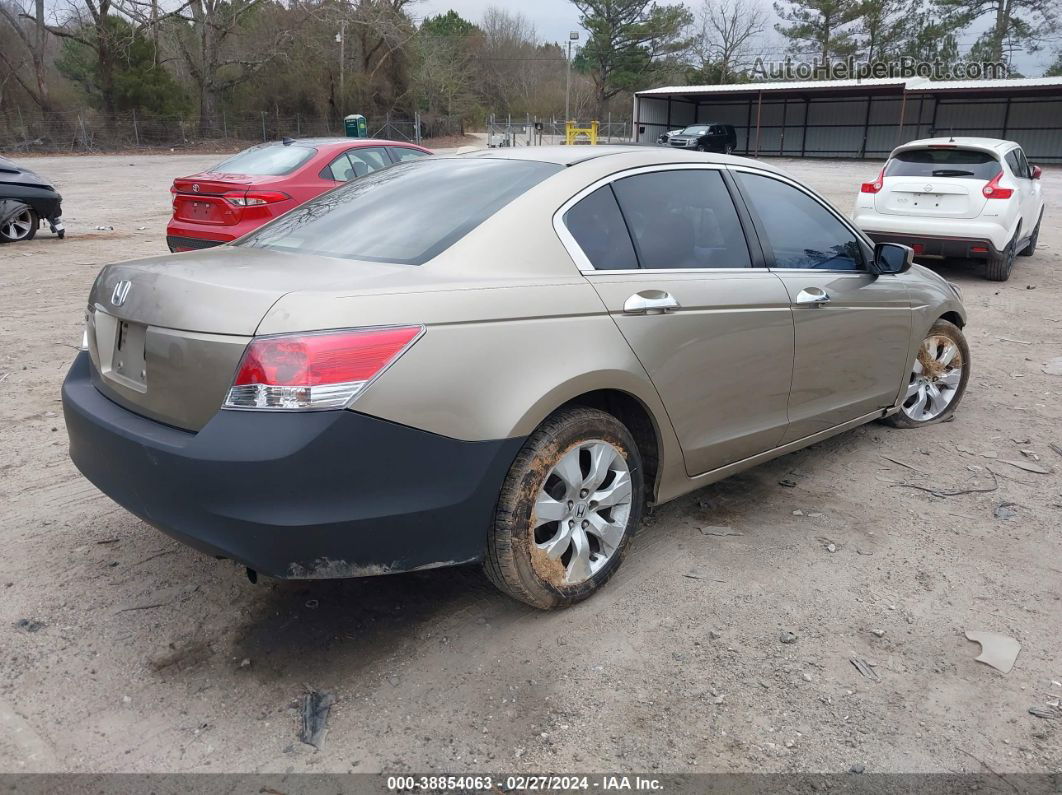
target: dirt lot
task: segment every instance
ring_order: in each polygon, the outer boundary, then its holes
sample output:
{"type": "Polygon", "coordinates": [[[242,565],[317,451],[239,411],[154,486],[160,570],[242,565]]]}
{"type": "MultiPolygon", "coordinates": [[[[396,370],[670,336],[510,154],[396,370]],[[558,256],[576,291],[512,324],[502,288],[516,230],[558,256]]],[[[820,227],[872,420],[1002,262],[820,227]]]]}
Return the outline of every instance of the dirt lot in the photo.
{"type": "MultiPolygon", "coordinates": [[[[138,521],[95,490],[69,463],[58,390],[81,334],[85,295],[101,264],[162,251],[171,178],[209,165],[213,156],[129,155],[22,160],[55,179],[63,192],[69,236],[0,248],[0,539],[0,770],[11,771],[848,771],[1062,771],[1062,720],[1039,719],[1027,710],[1062,697],[1062,456],[1048,444],[1062,445],[1062,376],[1045,374],[1045,363],[1062,355],[1062,235],[1053,209],[1062,206],[1062,169],[1044,169],[1049,211],[1035,258],[1019,258],[1012,281],[998,285],[957,264],[942,270],[966,292],[974,375],[956,420],[917,433],[869,425],[658,508],[620,573],[600,595],[569,611],[543,615],[494,593],[477,569],[445,570],[348,582],[250,584],[236,565],[198,555],[138,521]],[[297,742],[296,700],[309,686],[336,694],[329,732],[320,752],[297,742]],[[974,660],[979,648],[962,634],[976,628],[1006,633],[1023,644],[1015,668],[1006,676],[974,660]],[[1007,462],[1036,463],[1020,451],[1032,451],[1049,474],[1029,472],[1007,462]],[[873,662],[880,682],[860,675],[852,657],[873,662]],[[943,491],[991,488],[944,498],[900,483],[943,491]],[[708,525],[732,527],[729,537],[702,534],[708,525]],[[1012,519],[996,516],[1001,503],[1011,503],[1012,519]]],[[[877,172],[871,163],[781,162],[847,210],[860,180],[877,172]]]]}

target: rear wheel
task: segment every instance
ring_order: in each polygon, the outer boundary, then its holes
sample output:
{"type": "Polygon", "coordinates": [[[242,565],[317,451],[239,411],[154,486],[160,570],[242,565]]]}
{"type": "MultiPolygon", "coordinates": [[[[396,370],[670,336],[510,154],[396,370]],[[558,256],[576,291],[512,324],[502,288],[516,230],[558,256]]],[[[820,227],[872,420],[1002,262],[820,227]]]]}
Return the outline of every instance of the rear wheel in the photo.
{"type": "Polygon", "coordinates": [[[20,210],[0,224],[0,242],[15,242],[34,239],[39,223],[38,217],[32,209],[25,206],[20,210]]]}
{"type": "Polygon", "coordinates": [[[942,422],[952,415],[962,399],[969,375],[969,349],[962,330],[947,320],[938,320],[930,329],[920,347],[912,369],[899,413],[885,419],[886,423],[901,428],[914,428],[942,422]]]}
{"type": "Polygon", "coordinates": [[[1016,243],[1016,238],[1010,241],[1002,252],[990,254],[985,267],[985,275],[988,280],[1001,282],[1009,280],[1014,263],[1016,243]]]}
{"type": "Polygon", "coordinates": [[[1039,233],[1043,215],[1043,209],[1042,211],[1028,243],[1024,249],[1018,254],[1021,256],[1032,256],[1035,252],[1037,245],[1039,233]]]}
{"type": "Polygon", "coordinates": [[[595,409],[576,407],[554,413],[530,436],[512,466],[500,493],[494,525],[488,539],[485,572],[498,588],[514,598],[541,609],[563,608],[588,597],[604,584],[617,569],[641,520],[644,498],[641,457],[629,430],[613,416],[595,409]]]}

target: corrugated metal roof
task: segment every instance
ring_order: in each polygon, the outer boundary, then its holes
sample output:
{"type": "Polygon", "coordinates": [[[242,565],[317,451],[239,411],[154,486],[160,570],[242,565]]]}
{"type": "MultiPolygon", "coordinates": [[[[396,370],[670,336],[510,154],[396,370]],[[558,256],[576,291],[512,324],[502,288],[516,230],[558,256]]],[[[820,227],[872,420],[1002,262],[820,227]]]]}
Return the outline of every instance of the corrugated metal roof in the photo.
{"type": "Polygon", "coordinates": [[[719,85],[671,86],[635,92],[640,96],[659,94],[705,94],[759,91],[775,91],[842,88],[868,86],[902,86],[909,81],[899,78],[882,78],[882,79],[786,82],[771,82],[719,85]]]}
{"type": "Polygon", "coordinates": [[[753,92],[772,92],[822,90],[823,91],[864,87],[901,87],[909,91],[930,92],[963,90],[1012,89],[1062,86],[1062,77],[1043,77],[994,80],[934,81],[923,78],[895,78],[837,80],[833,81],[766,82],[722,85],[706,85],[672,86],[637,91],[636,96],[718,94],[753,92]]]}
{"type": "Polygon", "coordinates": [[[983,89],[1030,88],[1058,86],[1062,87],[1062,77],[1042,77],[1038,78],[1022,78],[987,80],[946,81],[931,81],[919,79],[916,86],[911,84],[917,81],[908,81],[908,90],[928,91],[948,91],[968,89],[974,90],[983,89]]]}

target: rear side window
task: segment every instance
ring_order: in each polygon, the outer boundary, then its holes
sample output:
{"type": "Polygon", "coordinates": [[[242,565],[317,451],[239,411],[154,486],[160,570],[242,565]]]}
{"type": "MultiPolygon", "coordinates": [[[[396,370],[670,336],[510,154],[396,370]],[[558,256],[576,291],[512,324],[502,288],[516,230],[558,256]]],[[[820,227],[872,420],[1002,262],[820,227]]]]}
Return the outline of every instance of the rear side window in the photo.
{"type": "Polygon", "coordinates": [[[384,168],[317,197],[242,239],[238,245],[351,259],[418,265],[436,256],[518,196],[564,167],[555,164],[529,161],[426,157],[384,168]]]}
{"type": "Polygon", "coordinates": [[[737,176],[743,190],[759,218],[773,254],[774,267],[788,269],[861,270],[863,262],[860,246],[853,232],[825,207],[806,193],[776,179],[738,171],[737,176]]]}
{"type": "Polygon", "coordinates": [[[391,161],[387,155],[385,150],[381,148],[360,148],[346,151],[338,157],[322,171],[321,176],[326,179],[332,179],[343,182],[366,175],[371,172],[391,165],[391,161]]]}
{"type": "Polygon", "coordinates": [[[645,269],[694,268],[751,268],[749,251],[732,199],[720,173],[714,170],[671,170],[636,175],[617,180],[613,185],[619,204],[635,242],[640,266],[645,269]]]}
{"type": "Polygon", "coordinates": [[[887,177],[899,177],[971,178],[989,181],[1003,170],[998,160],[990,153],[972,150],[950,149],[919,149],[900,152],[887,163],[884,174],[887,177]]]}
{"type": "Polygon", "coordinates": [[[309,147],[293,145],[267,145],[246,150],[212,168],[213,172],[261,176],[277,176],[289,174],[316,154],[316,149],[309,147]]]}
{"type": "Polygon", "coordinates": [[[390,152],[396,162],[400,162],[417,159],[428,156],[428,153],[415,149],[404,147],[391,147],[390,152]]]}
{"type": "Polygon", "coordinates": [[[564,214],[564,223],[594,268],[599,270],[636,269],[638,265],[631,239],[611,187],[606,184],[580,201],[564,214]]]}

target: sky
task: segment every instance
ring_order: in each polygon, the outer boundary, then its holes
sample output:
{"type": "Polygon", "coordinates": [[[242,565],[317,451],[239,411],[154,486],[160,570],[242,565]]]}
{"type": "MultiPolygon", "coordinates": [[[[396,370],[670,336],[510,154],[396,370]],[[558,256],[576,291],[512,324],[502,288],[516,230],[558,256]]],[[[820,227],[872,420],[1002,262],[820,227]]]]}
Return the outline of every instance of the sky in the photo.
{"type": "MultiPolygon", "coordinates": [[[[421,0],[414,5],[412,13],[418,18],[444,13],[452,8],[465,18],[478,23],[489,6],[503,7],[513,12],[519,12],[533,24],[541,40],[566,43],[569,31],[578,31],[584,40],[586,35],[579,27],[579,12],[570,0],[527,0],[523,2],[514,2],[502,0],[421,0]]],[[[1040,76],[1053,60],[1052,53],[1029,54],[1021,53],[1015,57],[1015,65],[1027,76],[1040,76]]],[[[766,35],[765,46],[780,52],[784,49],[784,41],[772,28],[766,35]]],[[[979,31],[987,28],[987,18],[971,27],[960,40],[960,45],[964,45],[976,38],[979,31]]],[[[685,0],[695,14],[701,6],[701,0],[685,0]]],[[[763,6],[770,8],[769,0],[763,0],[763,6]]],[[[776,19],[772,13],[771,26],[776,19]]]]}

